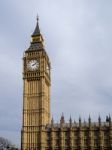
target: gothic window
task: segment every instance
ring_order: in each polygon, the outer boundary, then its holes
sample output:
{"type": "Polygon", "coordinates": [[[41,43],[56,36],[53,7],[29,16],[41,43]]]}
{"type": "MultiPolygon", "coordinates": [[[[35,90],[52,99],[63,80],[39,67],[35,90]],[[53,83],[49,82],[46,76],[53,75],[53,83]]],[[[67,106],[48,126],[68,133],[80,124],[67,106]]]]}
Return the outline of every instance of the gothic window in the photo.
{"type": "Polygon", "coordinates": [[[56,132],[56,137],[59,137],[59,132],[56,132]]]}
{"type": "Polygon", "coordinates": [[[98,147],[99,141],[98,143],[98,139],[94,139],[94,146],[97,147],[98,147]]]}
{"type": "Polygon", "coordinates": [[[95,139],[99,138],[99,132],[97,131],[95,132],[94,133],[94,137],[95,139]]]}
{"type": "Polygon", "coordinates": [[[65,139],[65,146],[69,146],[69,140],[67,139],[65,139]]]}
{"type": "Polygon", "coordinates": [[[89,132],[87,131],[84,132],[84,137],[88,137],[89,132]]]}
{"type": "Polygon", "coordinates": [[[59,140],[58,138],[55,142],[55,145],[58,146],[59,146],[59,140]]]}
{"type": "Polygon", "coordinates": [[[107,146],[109,145],[109,139],[104,139],[104,145],[107,146]]]}
{"type": "Polygon", "coordinates": [[[77,139],[74,140],[74,145],[77,146],[78,146],[79,142],[79,140],[77,139]]]}
{"type": "Polygon", "coordinates": [[[107,131],[108,130],[104,131],[104,138],[108,137],[109,136],[109,132],[107,131]]]}
{"type": "Polygon", "coordinates": [[[88,144],[88,139],[84,139],[84,145],[87,146],[88,144]]]}
{"type": "Polygon", "coordinates": [[[65,132],[65,138],[69,138],[69,133],[67,132],[65,132]]]}
{"type": "Polygon", "coordinates": [[[50,146],[50,140],[47,140],[47,146],[50,146]]]}
{"type": "Polygon", "coordinates": [[[50,132],[47,132],[47,138],[50,138],[50,132]]]}
{"type": "Polygon", "coordinates": [[[79,135],[77,131],[74,132],[74,137],[77,138],[78,136],[79,135]]]}

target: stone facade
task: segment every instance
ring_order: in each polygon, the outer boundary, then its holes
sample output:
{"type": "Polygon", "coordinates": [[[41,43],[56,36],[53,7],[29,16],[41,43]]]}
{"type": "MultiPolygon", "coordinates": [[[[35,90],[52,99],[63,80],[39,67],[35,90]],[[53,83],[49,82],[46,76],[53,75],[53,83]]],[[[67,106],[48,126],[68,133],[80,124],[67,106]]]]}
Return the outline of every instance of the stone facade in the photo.
{"type": "Polygon", "coordinates": [[[101,122],[101,118],[99,116],[97,124],[92,122],[90,116],[87,122],[82,122],[80,117],[78,123],[74,122],[70,119],[69,123],[64,122],[64,118],[63,114],[61,118],[59,124],[54,123],[53,118],[50,122],[50,84],[51,86],[50,67],[51,69],[49,58],[45,50],[43,42],[44,41],[39,29],[38,21],[37,19],[37,24],[34,32],[32,36],[32,40],[29,48],[25,52],[23,58],[23,120],[21,134],[21,149],[24,150],[112,150],[112,125],[110,116],[107,117],[105,123],[101,122]]]}

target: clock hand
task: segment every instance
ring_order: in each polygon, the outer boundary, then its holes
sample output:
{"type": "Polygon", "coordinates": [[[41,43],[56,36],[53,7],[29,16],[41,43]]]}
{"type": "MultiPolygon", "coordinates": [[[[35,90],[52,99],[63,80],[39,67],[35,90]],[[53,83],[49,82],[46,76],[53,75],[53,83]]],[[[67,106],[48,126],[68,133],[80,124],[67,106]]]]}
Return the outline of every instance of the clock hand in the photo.
{"type": "Polygon", "coordinates": [[[36,63],[33,63],[35,64],[32,64],[33,67],[36,63]]]}

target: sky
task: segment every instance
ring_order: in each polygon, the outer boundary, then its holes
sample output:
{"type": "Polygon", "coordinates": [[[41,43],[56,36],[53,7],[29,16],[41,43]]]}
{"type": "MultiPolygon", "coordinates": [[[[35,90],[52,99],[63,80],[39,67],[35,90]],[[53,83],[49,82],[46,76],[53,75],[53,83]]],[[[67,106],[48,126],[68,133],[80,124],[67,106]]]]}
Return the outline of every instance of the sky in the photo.
{"type": "Polygon", "coordinates": [[[112,65],[112,4],[112,0],[104,1],[106,0],[28,0],[0,0],[0,136],[10,139],[11,142],[16,145],[20,145],[20,134],[22,122],[22,92],[23,88],[22,73],[22,62],[23,52],[29,47],[31,39],[31,35],[35,27],[37,14],[39,17],[39,23],[41,32],[45,41],[45,47],[50,59],[52,68],[51,73],[52,82],[51,83],[51,114],[56,122],[58,122],[63,111],[65,118],[68,122],[70,115],[74,121],[75,119],[77,122],[80,115],[82,119],[88,120],[88,116],[91,115],[92,121],[97,121],[98,116],[100,115],[103,122],[108,114],[112,115],[112,65]]]}

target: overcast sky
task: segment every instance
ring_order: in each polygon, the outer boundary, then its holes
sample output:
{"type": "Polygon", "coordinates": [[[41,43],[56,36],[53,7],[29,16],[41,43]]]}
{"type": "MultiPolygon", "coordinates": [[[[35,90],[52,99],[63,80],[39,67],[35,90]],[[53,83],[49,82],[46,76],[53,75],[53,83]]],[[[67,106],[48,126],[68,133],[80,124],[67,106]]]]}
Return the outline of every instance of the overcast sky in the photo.
{"type": "Polygon", "coordinates": [[[67,121],[71,115],[73,119],[77,120],[80,115],[84,121],[84,119],[88,119],[89,114],[91,115],[92,121],[96,121],[100,113],[103,121],[105,121],[105,116],[112,113],[112,42],[112,0],[36,0],[0,0],[0,136],[3,136],[9,139],[15,144],[20,144],[21,115],[22,113],[22,58],[24,50],[28,48],[31,40],[30,36],[34,30],[36,23],[36,16],[39,15],[39,21],[41,32],[44,38],[46,50],[50,58],[52,66],[51,103],[51,107],[52,115],[57,123],[63,111],[67,121]]]}

